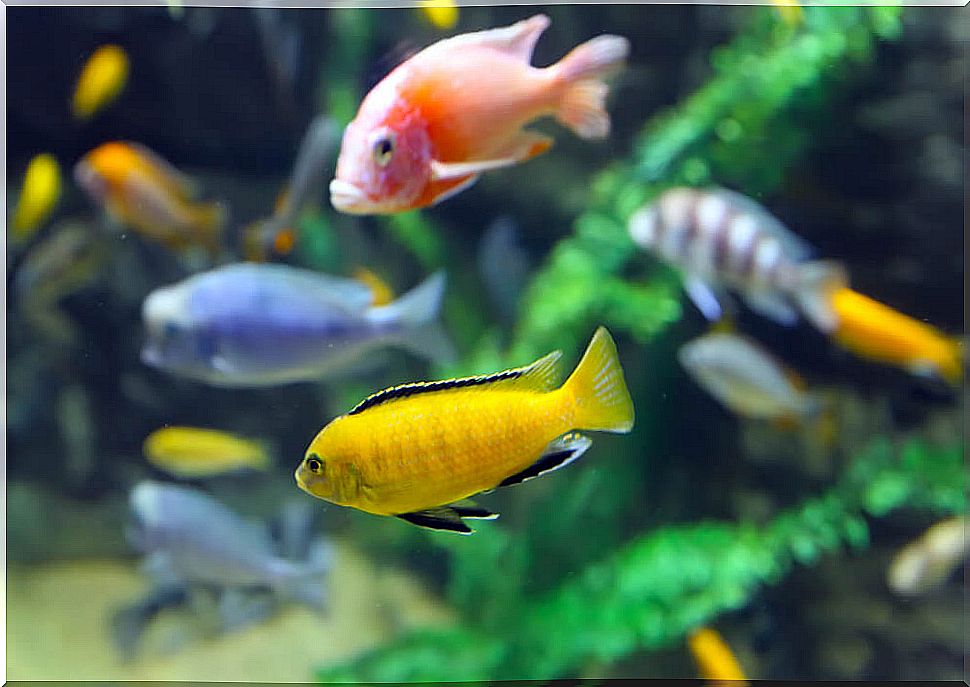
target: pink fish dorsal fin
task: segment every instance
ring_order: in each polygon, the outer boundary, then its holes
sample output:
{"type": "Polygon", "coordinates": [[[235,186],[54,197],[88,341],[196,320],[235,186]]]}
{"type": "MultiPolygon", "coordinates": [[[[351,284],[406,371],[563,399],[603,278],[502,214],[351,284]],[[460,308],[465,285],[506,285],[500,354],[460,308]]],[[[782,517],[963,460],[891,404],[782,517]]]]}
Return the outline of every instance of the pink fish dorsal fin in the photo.
{"type": "Polygon", "coordinates": [[[528,64],[531,60],[534,47],[539,37],[550,24],[550,18],[543,14],[538,14],[509,26],[456,36],[446,40],[450,47],[478,46],[491,48],[519,58],[528,64]]]}

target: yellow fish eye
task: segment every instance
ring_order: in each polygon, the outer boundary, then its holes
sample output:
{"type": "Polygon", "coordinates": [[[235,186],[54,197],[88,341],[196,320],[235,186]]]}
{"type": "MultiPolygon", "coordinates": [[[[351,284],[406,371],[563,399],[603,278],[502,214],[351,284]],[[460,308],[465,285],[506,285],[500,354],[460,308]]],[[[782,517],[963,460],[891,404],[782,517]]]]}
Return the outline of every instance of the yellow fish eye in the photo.
{"type": "Polygon", "coordinates": [[[313,474],[320,474],[323,470],[323,461],[315,454],[311,454],[305,461],[306,466],[313,474]]]}
{"type": "Polygon", "coordinates": [[[395,146],[395,135],[391,133],[380,138],[374,143],[373,153],[374,159],[377,165],[384,168],[390,161],[393,155],[395,146]]]}

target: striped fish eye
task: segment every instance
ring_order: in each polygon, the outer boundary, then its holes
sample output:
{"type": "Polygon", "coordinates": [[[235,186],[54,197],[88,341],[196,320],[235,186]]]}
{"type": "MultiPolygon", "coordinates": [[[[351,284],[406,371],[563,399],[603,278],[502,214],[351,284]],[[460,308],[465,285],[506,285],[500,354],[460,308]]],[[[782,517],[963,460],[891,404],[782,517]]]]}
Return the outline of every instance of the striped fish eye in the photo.
{"type": "Polygon", "coordinates": [[[395,137],[394,133],[390,133],[379,138],[375,143],[373,149],[373,155],[375,163],[380,167],[385,167],[392,159],[395,148],[395,137]]]}
{"type": "Polygon", "coordinates": [[[312,454],[306,458],[305,463],[306,467],[314,474],[319,474],[323,472],[323,462],[317,454],[312,454]]]}

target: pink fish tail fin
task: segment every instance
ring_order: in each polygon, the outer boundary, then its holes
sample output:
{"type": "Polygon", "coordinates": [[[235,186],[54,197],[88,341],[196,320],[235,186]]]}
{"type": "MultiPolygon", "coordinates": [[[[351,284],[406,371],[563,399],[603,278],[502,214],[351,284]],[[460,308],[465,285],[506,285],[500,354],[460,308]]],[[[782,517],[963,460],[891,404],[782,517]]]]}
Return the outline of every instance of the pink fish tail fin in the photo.
{"type": "Polygon", "coordinates": [[[576,47],[556,65],[557,77],[564,86],[556,118],[582,138],[602,138],[608,135],[610,126],[609,116],[605,109],[605,101],[609,87],[600,79],[621,67],[629,52],[629,41],[623,37],[612,35],[601,35],[576,47]]]}

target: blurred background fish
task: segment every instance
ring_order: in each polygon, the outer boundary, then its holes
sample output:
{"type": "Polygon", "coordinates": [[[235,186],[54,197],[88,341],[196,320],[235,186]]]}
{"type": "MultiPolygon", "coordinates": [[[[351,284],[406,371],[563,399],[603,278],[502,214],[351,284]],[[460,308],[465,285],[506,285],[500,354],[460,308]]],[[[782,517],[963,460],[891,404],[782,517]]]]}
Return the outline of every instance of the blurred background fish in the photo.
{"type": "MultiPolygon", "coordinates": [[[[155,586],[147,598],[116,612],[113,621],[120,647],[130,654],[144,625],[163,607],[184,602],[186,593],[198,588],[215,591],[219,598],[224,630],[266,617],[271,609],[260,604],[246,609],[247,593],[269,592],[275,607],[280,601],[299,603],[319,612],[325,610],[327,603],[327,576],[333,564],[334,547],[323,537],[311,541],[304,560],[293,560],[281,556],[266,524],[245,519],[206,493],[195,489],[157,482],[141,481],[131,490],[129,502],[134,521],[128,532],[129,541],[144,554],[143,569],[155,586]]],[[[283,525],[306,527],[309,520],[291,515],[283,525]]],[[[302,535],[291,532],[285,536],[291,539],[302,535]]]]}
{"type": "Polygon", "coordinates": [[[841,288],[831,294],[830,302],[837,319],[837,325],[832,334],[832,339],[839,345],[865,359],[902,368],[917,376],[939,378],[953,385],[959,385],[963,378],[964,344],[959,338],[949,336],[928,324],[921,322],[851,289],[841,288]]]}
{"type": "Polygon", "coordinates": [[[117,141],[103,144],[88,153],[74,166],[74,178],[96,204],[106,210],[115,221],[173,249],[181,250],[191,245],[202,245],[214,256],[221,250],[221,233],[226,220],[226,208],[219,202],[202,203],[194,201],[195,187],[189,179],[156,154],[140,144],[117,141]]]}
{"type": "Polygon", "coordinates": [[[719,319],[722,311],[715,289],[725,287],[742,292],[746,303],[755,311],[780,323],[790,325],[797,320],[797,306],[818,329],[829,331],[836,325],[827,295],[848,280],[841,266],[829,261],[809,261],[810,247],[754,201],[740,194],[723,189],[674,188],[665,192],[652,203],[640,209],[629,220],[629,231],[634,242],[682,271],[685,289],[694,303],[709,320],[719,319]]]}
{"type": "Polygon", "coordinates": [[[418,6],[419,11],[426,21],[439,30],[447,30],[453,28],[458,22],[460,10],[458,4],[452,0],[420,0],[418,6]]]}
{"type": "Polygon", "coordinates": [[[435,324],[445,287],[445,273],[439,272],[393,302],[382,306],[373,305],[374,293],[366,284],[283,265],[245,264],[231,265],[191,277],[180,283],[155,290],[145,299],[142,312],[147,338],[141,357],[146,364],[215,385],[235,387],[260,386],[316,380],[364,361],[368,353],[387,346],[400,346],[425,358],[448,360],[453,354],[450,343],[435,324]]]}
{"type": "Polygon", "coordinates": [[[243,469],[266,470],[270,465],[270,454],[264,443],[217,430],[191,427],[169,426],[154,431],[146,439],[143,445],[143,452],[147,460],[156,467],[176,477],[189,479],[211,477],[243,469]]]}
{"type": "Polygon", "coordinates": [[[938,522],[925,531],[921,536],[908,544],[895,555],[887,572],[887,583],[895,594],[907,596],[919,596],[937,588],[958,569],[970,554],[970,531],[966,517],[954,517],[938,522]]]}
{"type": "Polygon", "coordinates": [[[816,418],[822,409],[821,400],[816,396],[806,392],[795,374],[785,368],[767,351],[752,339],[732,333],[714,332],[697,338],[682,346],[677,355],[680,364],[695,381],[731,412],[746,418],[803,421],[816,418]]]}
{"type": "Polygon", "coordinates": [[[29,241],[48,219],[56,206],[62,194],[62,183],[60,166],[54,156],[48,153],[42,153],[32,158],[27,167],[17,202],[10,223],[10,234],[13,244],[20,244],[29,241]]]}
{"type": "Polygon", "coordinates": [[[521,243],[521,236],[517,224],[508,216],[501,216],[488,225],[480,241],[477,260],[479,273],[485,286],[486,292],[496,309],[501,320],[507,323],[513,322],[516,317],[522,293],[526,287],[532,268],[532,263],[527,252],[521,243]]]}
{"type": "Polygon", "coordinates": [[[319,116],[312,121],[303,138],[287,185],[278,198],[277,206],[270,218],[257,221],[243,231],[243,253],[247,260],[262,261],[274,255],[285,255],[291,250],[296,239],[295,228],[301,210],[308,204],[319,198],[324,180],[324,169],[332,161],[340,135],[339,127],[329,116],[319,116]]]}
{"type": "Polygon", "coordinates": [[[76,119],[86,120],[91,118],[118,98],[126,85],[130,68],[128,55],[124,49],[117,45],[110,44],[98,47],[83,66],[77,81],[71,104],[72,113],[76,119]]]}
{"type": "Polygon", "coordinates": [[[701,678],[719,684],[725,680],[724,684],[748,685],[746,676],[738,660],[719,632],[715,628],[703,627],[694,631],[688,636],[687,645],[696,664],[701,678]]]}

